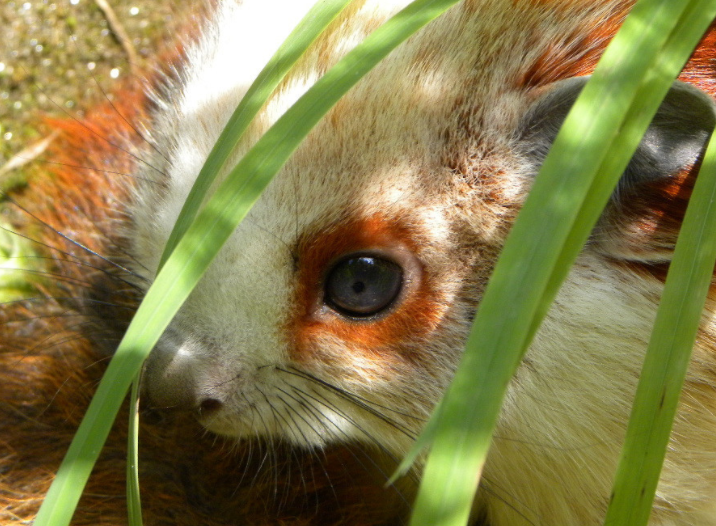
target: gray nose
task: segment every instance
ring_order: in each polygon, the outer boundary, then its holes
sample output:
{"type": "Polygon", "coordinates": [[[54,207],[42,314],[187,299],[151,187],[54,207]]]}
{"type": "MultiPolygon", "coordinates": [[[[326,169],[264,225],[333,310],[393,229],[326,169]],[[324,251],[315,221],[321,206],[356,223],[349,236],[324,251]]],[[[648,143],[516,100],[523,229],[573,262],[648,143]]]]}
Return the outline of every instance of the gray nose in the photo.
{"type": "Polygon", "coordinates": [[[192,368],[189,364],[183,363],[170,353],[159,352],[155,349],[150,355],[145,365],[142,380],[142,404],[149,409],[167,409],[189,411],[195,411],[199,406],[201,402],[196,383],[196,379],[192,373],[192,368]]]}
{"type": "Polygon", "coordinates": [[[195,411],[200,409],[202,402],[195,397],[193,389],[182,383],[173,383],[166,378],[159,381],[155,378],[146,376],[143,378],[142,393],[142,405],[148,409],[163,409],[185,411],[195,411]]]}

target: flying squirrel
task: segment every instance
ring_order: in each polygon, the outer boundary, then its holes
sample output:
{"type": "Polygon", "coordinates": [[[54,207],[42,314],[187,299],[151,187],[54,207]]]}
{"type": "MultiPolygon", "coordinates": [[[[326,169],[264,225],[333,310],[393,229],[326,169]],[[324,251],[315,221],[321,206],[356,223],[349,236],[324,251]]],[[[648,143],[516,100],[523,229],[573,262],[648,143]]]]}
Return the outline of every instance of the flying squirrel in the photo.
{"type": "MultiPolygon", "coordinates": [[[[464,0],[414,35],[383,60],[328,112],[274,179],[219,254],[150,355],[144,369],[140,467],[145,523],[152,525],[387,525],[407,523],[418,472],[387,489],[385,481],[422,429],[455,372],[480,299],[511,226],[568,111],[634,2],[621,0],[464,0]]],[[[100,104],[83,119],[52,121],[61,132],[42,174],[8,197],[15,229],[35,242],[46,266],[37,297],[0,306],[0,525],[33,518],[105,366],[142,297],[156,275],[161,253],[188,192],[222,129],[260,70],[314,1],[223,0],[211,6],[166,73],[127,86],[112,104],[100,104]]],[[[588,526],[603,522],[633,397],[674,244],[705,146],[715,122],[715,33],[710,29],[667,95],[510,384],[474,505],[473,524],[489,526],[588,526]]],[[[697,339],[650,520],[654,526],[716,526],[716,329],[712,288],[697,339]]],[[[253,121],[222,172],[221,179],[270,126],[335,63],[408,2],[364,0],[352,3],[308,50],[253,121]]],[[[124,422],[114,430],[76,513],[74,524],[124,524],[124,422]]]]}

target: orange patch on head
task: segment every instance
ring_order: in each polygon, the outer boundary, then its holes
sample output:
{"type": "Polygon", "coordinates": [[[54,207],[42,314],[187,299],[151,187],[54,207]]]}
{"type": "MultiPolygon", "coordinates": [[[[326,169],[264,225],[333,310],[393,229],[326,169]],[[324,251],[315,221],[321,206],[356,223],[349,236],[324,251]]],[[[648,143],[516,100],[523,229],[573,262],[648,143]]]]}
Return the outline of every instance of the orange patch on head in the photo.
{"type": "Polygon", "coordinates": [[[713,80],[716,76],[716,23],[712,23],[681,73],[679,79],[694,85],[712,96],[716,96],[716,86],[713,80]]]}
{"type": "Polygon", "coordinates": [[[622,217],[618,237],[635,259],[631,260],[627,258],[623,263],[627,267],[640,273],[649,275],[661,281],[665,281],[669,266],[668,262],[643,262],[638,260],[638,256],[648,256],[672,250],[675,245],[693,188],[700,163],[688,167],[668,178],[651,183],[640,185],[638,192],[625,195],[625,200],[629,202],[628,209],[624,206],[620,213],[622,217]]]}
{"type": "MultiPolygon", "coordinates": [[[[552,43],[546,52],[541,55],[531,65],[521,72],[516,82],[518,87],[541,87],[557,81],[576,76],[583,76],[591,74],[608,43],[619,29],[633,3],[628,1],[623,1],[614,10],[613,14],[601,24],[577,27],[573,32],[561,41],[552,43]]],[[[713,96],[716,95],[716,87],[713,82],[716,69],[714,62],[716,58],[716,22],[710,26],[679,77],[682,81],[691,83],[713,96]]],[[[536,5],[554,6],[553,0],[533,0],[536,5]]],[[[536,44],[542,40],[542,35],[534,35],[536,44]]]]}
{"type": "MultiPolygon", "coordinates": [[[[621,25],[632,3],[623,1],[608,18],[599,23],[581,24],[574,28],[572,32],[560,40],[550,44],[547,50],[530,65],[522,71],[516,80],[516,86],[523,88],[529,88],[545,86],[554,82],[572,77],[590,75],[593,71],[604,50],[621,25]]],[[[533,36],[536,45],[543,41],[545,37],[539,33],[533,36]]]]}
{"type": "Polygon", "coordinates": [[[339,340],[344,353],[353,353],[354,357],[388,362],[413,361],[417,358],[414,345],[436,328],[447,307],[440,300],[430,274],[416,258],[420,241],[415,227],[382,215],[376,215],[369,218],[351,218],[325,229],[310,237],[301,240],[298,246],[298,264],[295,314],[288,324],[291,358],[300,364],[315,360],[330,361],[329,342],[339,340]],[[349,254],[366,254],[373,252],[392,259],[403,268],[404,282],[398,300],[385,311],[372,317],[352,318],[334,310],[324,302],[324,284],[327,274],[337,260],[349,254]]]}
{"type": "Polygon", "coordinates": [[[687,167],[680,172],[665,180],[643,185],[639,195],[635,197],[632,215],[642,218],[643,229],[651,233],[657,233],[675,238],[678,234],[693,188],[696,176],[701,163],[687,167]]]}

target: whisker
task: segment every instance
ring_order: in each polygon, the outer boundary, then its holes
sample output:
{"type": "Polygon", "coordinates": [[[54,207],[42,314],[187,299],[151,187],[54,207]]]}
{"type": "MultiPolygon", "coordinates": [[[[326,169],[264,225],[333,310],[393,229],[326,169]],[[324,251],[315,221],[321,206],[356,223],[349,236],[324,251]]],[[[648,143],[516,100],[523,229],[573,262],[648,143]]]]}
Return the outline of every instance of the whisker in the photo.
{"type": "MultiPolygon", "coordinates": [[[[272,456],[273,448],[273,444],[265,443],[266,447],[258,469],[254,472],[252,480],[252,485],[256,485],[263,471],[262,467],[268,464],[269,466],[273,465],[269,458],[272,456]]],[[[261,443],[258,444],[261,445],[261,443]]]]}
{"type": "MultiPolygon", "coordinates": [[[[317,393],[313,396],[296,386],[289,384],[296,396],[294,396],[279,387],[277,389],[299,403],[306,411],[313,412],[317,421],[332,423],[338,433],[350,441],[351,437],[310,401],[316,402],[337,413],[360,431],[385,454],[395,462],[400,461],[373,436],[345,412],[317,393]]],[[[536,524],[527,516],[526,512],[520,511],[520,507],[527,510],[526,505],[514,502],[514,500],[499,494],[497,491],[498,487],[489,478],[483,480],[491,486],[484,489],[503,502],[531,524],[536,524]]],[[[390,476],[379,467],[369,455],[365,455],[371,463],[386,479],[390,476]]],[[[414,471],[409,475],[414,482],[418,483],[418,476],[414,471]]],[[[397,492],[406,504],[411,504],[401,492],[397,492]]],[[[362,464],[363,462],[353,454],[355,459],[362,464]]]]}
{"type": "MultiPolygon", "coordinates": [[[[65,301],[73,305],[84,303],[91,303],[104,306],[115,307],[123,309],[133,309],[133,304],[122,304],[103,301],[81,296],[36,296],[34,297],[27,297],[0,303],[0,305],[10,306],[25,303],[32,303],[49,302],[53,301],[60,305],[65,301]]],[[[25,319],[33,319],[31,318],[22,318],[25,319]]]]}
{"type": "MultiPolygon", "coordinates": [[[[293,422],[294,425],[303,438],[303,444],[310,444],[311,442],[301,429],[300,425],[295,421],[291,415],[292,413],[297,415],[307,426],[315,432],[320,435],[314,427],[299,413],[285,400],[279,395],[275,395],[277,399],[281,401],[289,414],[289,416],[293,422]]],[[[288,396],[291,395],[278,387],[277,389],[288,396]]],[[[317,422],[323,425],[325,430],[327,431],[326,425],[321,422],[317,422]]]]}
{"type": "MultiPolygon", "coordinates": [[[[86,124],[80,119],[70,112],[62,105],[58,103],[50,96],[46,92],[36,81],[35,86],[42,94],[46,96],[48,101],[70,119],[106,144],[123,153],[127,156],[145,165],[166,177],[168,175],[139,156],[112,142],[109,139],[86,124]]],[[[21,64],[20,66],[26,73],[29,77],[29,74],[21,64]]]]}
{"type": "MultiPolygon", "coordinates": [[[[243,392],[242,395],[251,409],[252,417],[251,428],[256,430],[258,438],[258,432],[254,423],[254,417],[257,416],[261,419],[266,431],[268,431],[259,412],[256,410],[255,405],[250,402],[243,392]]],[[[252,459],[254,443],[261,443],[257,440],[248,440],[248,457],[242,460],[243,465],[249,465],[252,459]]],[[[244,480],[247,473],[247,470],[242,470],[241,476],[238,482],[235,486],[234,493],[238,492],[244,480]]]]}
{"type": "MultiPolygon", "coordinates": [[[[0,196],[8,200],[8,201],[42,225],[51,230],[56,234],[67,241],[71,244],[109,264],[113,267],[123,271],[139,279],[146,280],[146,279],[121,265],[96,252],[88,247],[64,234],[36,216],[22,206],[4,192],[0,191],[0,196]]],[[[6,228],[0,227],[4,230],[36,243],[49,249],[56,250],[65,255],[79,260],[79,257],[53,246],[41,242],[6,228]]]]}
{"type": "MultiPolygon", "coordinates": [[[[337,430],[347,437],[344,431],[316,408],[309,402],[304,399],[299,399],[283,389],[279,386],[275,386],[277,390],[289,397],[309,412],[314,411],[319,414],[318,418],[314,412],[313,416],[316,417],[316,422],[322,426],[325,432],[332,435],[325,422],[331,422],[337,430]]],[[[304,393],[294,386],[288,384],[294,392],[298,392],[300,394],[304,393]]],[[[304,418],[304,422],[308,425],[320,436],[316,429],[304,418]]]]}
{"type": "MultiPolygon", "coordinates": [[[[0,327],[16,323],[24,323],[29,321],[33,321],[47,319],[67,319],[74,318],[97,319],[102,320],[103,318],[96,316],[88,316],[82,313],[67,313],[63,314],[52,314],[29,316],[25,318],[17,318],[0,321],[0,327]]],[[[134,310],[129,307],[125,307],[129,310],[134,310]]]]}
{"type": "MultiPolygon", "coordinates": [[[[299,403],[309,412],[314,412],[314,417],[322,423],[327,422],[332,423],[336,430],[346,438],[348,442],[354,440],[348,434],[316,407],[303,397],[309,395],[303,391],[291,386],[300,398],[304,398],[303,402],[293,397],[291,397],[299,403]]],[[[321,404],[328,408],[337,412],[357,428],[363,432],[373,445],[377,446],[378,449],[397,465],[400,460],[393,454],[374,437],[357,425],[357,423],[334,406],[326,406],[326,404],[321,404]]],[[[390,475],[383,470],[375,461],[371,456],[363,452],[364,456],[375,469],[388,481],[390,475]]],[[[357,455],[351,447],[348,451],[352,454],[351,455],[362,467],[367,467],[357,455]]],[[[410,505],[408,499],[404,496],[402,492],[395,488],[398,493],[405,504],[410,505]]],[[[409,476],[414,482],[418,482],[417,477],[412,471],[409,476]]],[[[292,395],[285,393],[289,396],[292,395]]]]}
{"type": "Polygon", "coordinates": [[[159,181],[153,179],[142,177],[130,172],[123,172],[104,169],[81,165],[76,165],[43,159],[42,160],[36,159],[31,159],[32,161],[43,164],[50,165],[61,166],[65,168],[70,168],[74,169],[100,173],[107,175],[116,175],[129,178],[146,183],[156,185],[161,185],[159,181]]]}
{"type": "Polygon", "coordinates": [[[163,158],[166,163],[171,164],[165,153],[159,150],[154,142],[147,137],[128,119],[125,116],[115,105],[112,99],[104,89],[94,73],[90,71],[90,74],[95,84],[107,102],[115,112],[122,120],[136,135],[142,139],[142,141],[155,151],[159,156],[163,158]]]}
{"type": "MultiPolygon", "coordinates": [[[[370,441],[397,463],[398,459],[373,436],[369,432],[359,425],[355,419],[325,398],[319,399],[313,396],[296,386],[288,384],[299,399],[279,387],[277,389],[289,396],[304,407],[307,411],[315,411],[319,416],[314,415],[317,421],[321,422],[327,432],[328,430],[327,426],[322,422],[328,422],[332,424],[340,434],[350,442],[353,438],[350,436],[317,407],[310,401],[312,400],[330,410],[335,412],[364,434],[370,441]]],[[[315,393],[316,396],[320,397],[320,393],[315,393]]]]}
{"type": "MultiPolygon", "coordinates": [[[[282,401],[287,410],[295,414],[305,422],[307,426],[319,435],[318,431],[305,418],[288,403],[279,396],[276,397],[282,401]]],[[[332,483],[331,482],[331,478],[324,464],[319,461],[319,464],[326,477],[326,480],[330,487],[336,501],[337,502],[339,501],[338,496],[332,483]]],[[[317,419],[317,423],[321,424],[327,432],[328,430],[325,424],[317,419]]],[[[305,492],[307,493],[307,489],[302,474],[302,479],[305,492]]],[[[283,393],[297,401],[297,400],[288,393],[282,390],[283,393]]],[[[305,435],[304,436],[305,443],[310,443],[305,435]]],[[[301,467],[300,458],[297,463],[301,467]]],[[[325,452],[324,457],[325,459],[325,452]]]]}
{"type": "MultiPolygon", "coordinates": [[[[276,367],[277,370],[303,378],[323,387],[356,406],[371,414],[380,420],[394,428],[412,440],[415,440],[415,435],[410,431],[385,415],[373,407],[374,405],[382,409],[391,410],[366,400],[326,382],[307,374],[306,375],[294,373],[290,371],[276,367]]],[[[402,412],[394,411],[393,412],[402,416],[402,412]]]]}
{"type": "Polygon", "coordinates": [[[283,422],[284,426],[277,426],[289,430],[294,437],[296,442],[300,442],[300,439],[296,432],[289,422],[284,417],[281,413],[269,400],[268,396],[259,390],[259,391],[264,398],[271,409],[274,415],[283,422]]]}
{"type": "MultiPolygon", "coordinates": [[[[50,261],[59,261],[93,270],[111,278],[135,291],[141,292],[145,291],[142,287],[134,283],[123,278],[119,275],[98,267],[78,261],[64,260],[59,260],[52,258],[41,258],[50,261]]],[[[73,281],[77,284],[82,285],[90,291],[93,285],[91,283],[79,280],[65,275],[37,269],[17,268],[12,268],[7,271],[14,271],[46,276],[60,279],[64,281],[73,281]]],[[[128,289],[122,290],[118,288],[114,290],[119,293],[123,293],[128,289]]]]}
{"type": "MultiPolygon", "coordinates": [[[[245,393],[242,392],[242,395],[252,410],[252,415],[257,415],[260,420],[264,430],[264,435],[267,436],[270,434],[269,429],[260,411],[257,410],[255,404],[251,402],[248,398],[245,393]]],[[[257,429],[257,437],[260,438],[260,436],[257,429]]],[[[253,416],[252,417],[252,428],[253,426],[253,416]]]]}
{"type": "Polygon", "coordinates": [[[83,327],[90,327],[94,325],[87,323],[81,323],[67,328],[69,334],[77,333],[79,335],[69,336],[57,339],[61,334],[54,334],[39,342],[38,345],[34,346],[27,350],[27,357],[31,356],[44,350],[48,350],[57,347],[61,346],[74,341],[80,341],[93,334],[101,334],[107,331],[102,330],[86,331],[82,334],[83,327]]]}
{"type": "Polygon", "coordinates": [[[342,389],[311,374],[293,367],[289,369],[284,369],[280,367],[275,367],[278,371],[294,375],[319,384],[339,394],[345,395],[349,396],[351,400],[356,400],[374,407],[391,412],[398,415],[414,420],[419,423],[424,423],[427,421],[420,417],[399,411],[399,410],[373,402],[356,394],[347,392],[342,389]]]}
{"type": "MultiPolygon", "coordinates": [[[[281,398],[278,394],[276,397],[282,402],[288,416],[292,420],[294,427],[304,437],[304,443],[309,443],[308,439],[303,432],[299,424],[295,420],[293,415],[297,416],[305,422],[308,426],[312,428],[311,426],[300,413],[293,408],[281,398]]],[[[304,494],[308,494],[308,490],[302,468],[300,459],[292,448],[290,451],[296,460],[296,464],[300,469],[300,477],[302,485],[304,489],[304,494]]],[[[286,502],[288,498],[288,491],[290,487],[290,480],[291,464],[287,463],[287,473],[285,488],[286,486],[286,491],[284,495],[284,502],[286,502]]]]}
{"type": "Polygon", "coordinates": [[[55,279],[60,282],[73,283],[77,285],[80,285],[88,290],[92,288],[92,284],[89,282],[80,280],[80,279],[65,275],[51,272],[32,269],[14,268],[13,271],[28,274],[34,275],[38,275],[55,279]]]}

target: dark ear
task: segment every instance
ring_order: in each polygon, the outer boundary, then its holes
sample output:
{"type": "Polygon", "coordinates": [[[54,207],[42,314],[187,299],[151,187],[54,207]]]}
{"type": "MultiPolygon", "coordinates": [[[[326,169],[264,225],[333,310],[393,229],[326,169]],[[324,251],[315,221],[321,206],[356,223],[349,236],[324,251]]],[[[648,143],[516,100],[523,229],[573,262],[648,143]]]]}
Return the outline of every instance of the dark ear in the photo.
{"type": "MultiPolygon", "coordinates": [[[[653,263],[669,261],[704,149],[716,122],[716,106],[710,97],[691,85],[676,80],[670,89],[620,180],[590,239],[591,248],[611,257],[653,263]]],[[[531,107],[521,126],[520,140],[536,174],[568,112],[586,81],[586,76],[559,82],[531,107]]]]}

